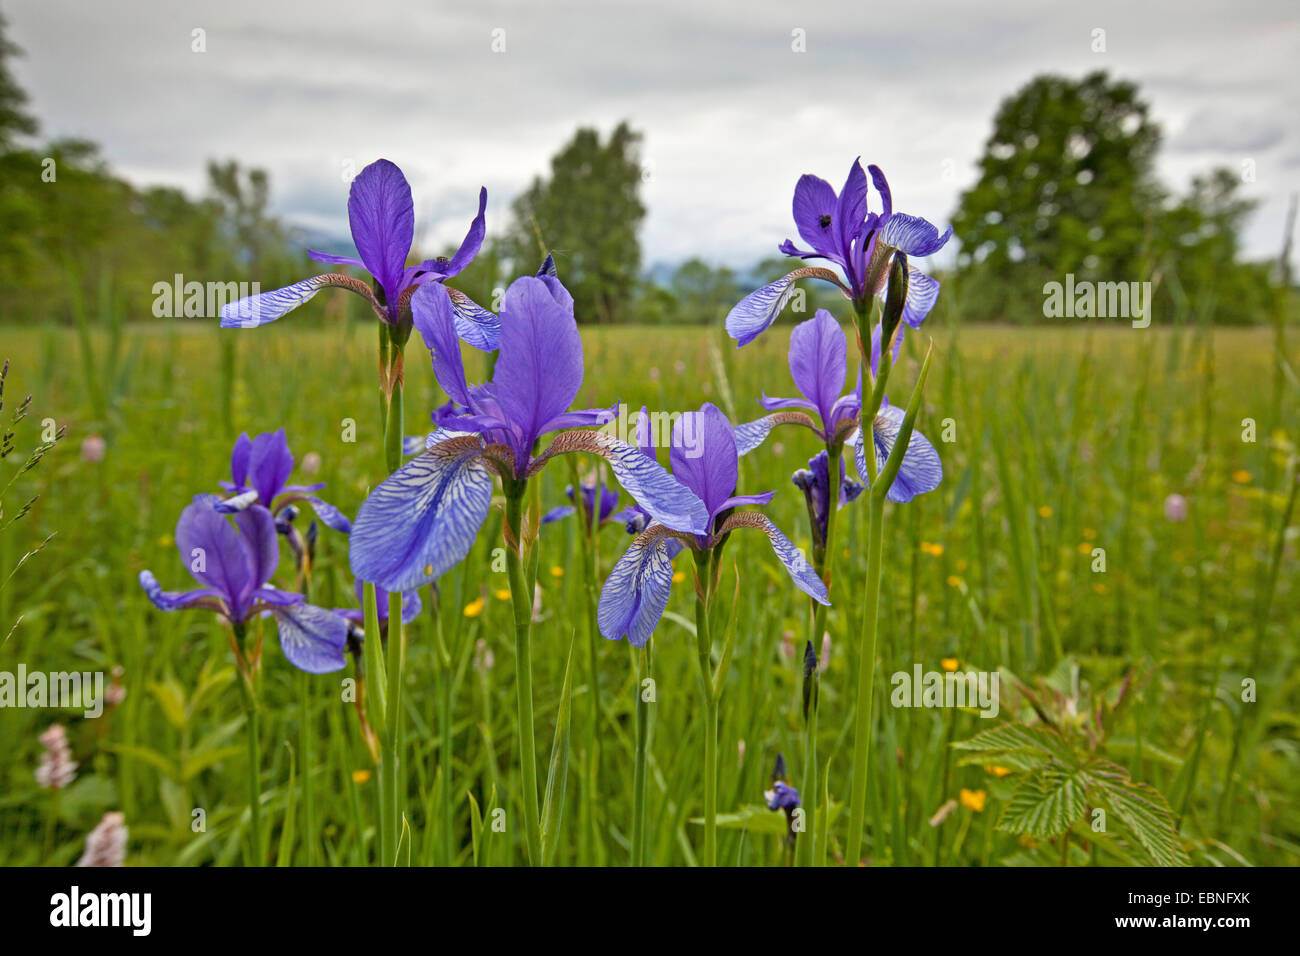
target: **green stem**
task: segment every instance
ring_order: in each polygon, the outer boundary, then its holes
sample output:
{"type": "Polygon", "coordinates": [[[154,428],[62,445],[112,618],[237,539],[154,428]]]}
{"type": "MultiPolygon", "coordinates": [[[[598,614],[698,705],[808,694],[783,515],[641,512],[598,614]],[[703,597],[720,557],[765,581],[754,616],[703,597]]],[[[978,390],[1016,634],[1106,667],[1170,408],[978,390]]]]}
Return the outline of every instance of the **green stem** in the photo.
{"type": "Polygon", "coordinates": [[[522,552],[522,507],[524,482],[517,482],[507,491],[505,517],[508,534],[507,547],[507,568],[515,620],[517,715],[522,783],[521,799],[524,813],[526,853],[531,866],[542,864],[540,837],[540,813],[538,797],[532,690],[531,643],[532,596],[526,585],[522,552]]]}
{"type": "Polygon", "coordinates": [[[858,646],[857,696],[855,713],[849,831],[846,852],[846,865],[856,865],[861,860],[867,792],[873,698],[874,694],[879,599],[883,542],[884,495],[869,494],[867,568],[861,633],[858,646]]]}
{"type": "Polygon", "coordinates": [[[435,588],[430,587],[434,595],[431,605],[436,624],[437,645],[436,650],[440,668],[439,707],[439,720],[440,743],[439,748],[440,774],[439,801],[442,817],[442,865],[451,866],[454,861],[453,816],[451,790],[451,778],[453,763],[452,691],[454,676],[453,660],[445,639],[441,605],[435,588]]]}
{"type": "Polygon", "coordinates": [[[637,658],[637,670],[635,714],[635,745],[631,866],[645,866],[647,756],[650,718],[648,702],[644,698],[644,683],[650,675],[649,648],[648,644],[634,651],[637,658]]]}
{"type": "Polygon", "coordinates": [[[251,678],[245,678],[242,674],[238,681],[246,714],[250,823],[250,836],[252,848],[251,859],[252,865],[259,866],[263,865],[265,858],[263,842],[260,807],[260,758],[259,713],[254,689],[249,686],[251,678]]]}
{"type": "Polygon", "coordinates": [[[313,717],[311,703],[310,675],[300,671],[298,675],[301,715],[300,742],[302,768],[303,804],[303,839],[305,854],[305,863],[309,866],[316,866],[316,829],[313,778],[312,770],[315,763],[313,754],[314,746],[312,727],[313,717]]]}
{"type": "Polygon", "coordinates": [[[717,852],[718,710],[711,665],[712,642],[710,637],[708,599],[710,589],[712,548],[704,551],[694,551],[697,568],[697,599],[695,609],[697,650],[705,707],[704,743],[705,749],[704,812],[704,836],[703,865],[709,867],[717,866],[717,852]]]}
{"type": "Polygon", "coordinates": [[[402,620],[402,592],[389,592],[388,599],[386,675],[388,679],[386,702],[386,727],[383,735],[381,755],[381,771],[385,784],[388,846],[384,866],[396,865],[396,851],[404,817],[402,804],[405,791],[404,782],[399,780],[402,744],[401,697],[405,658],[405,631],[402,620]]]}

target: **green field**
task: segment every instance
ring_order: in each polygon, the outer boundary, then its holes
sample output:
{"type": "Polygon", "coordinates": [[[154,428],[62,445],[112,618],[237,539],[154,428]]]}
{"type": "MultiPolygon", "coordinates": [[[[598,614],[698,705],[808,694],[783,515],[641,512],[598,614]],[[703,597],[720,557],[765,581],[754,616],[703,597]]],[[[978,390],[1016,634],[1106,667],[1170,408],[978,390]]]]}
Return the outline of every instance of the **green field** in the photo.
{"type": "MultiPolygon", "coordinates": [[[[939,491],[888,509],[867,840],[868,863],[974,865],[1143,862],[1132,841],[1077,820],[1064,841],[996,829],[1019,775],[994,771],[949,746],[995,724],[968,710],[890,707],[890,674],[957,666],[1003,673],[1003,719],[1034,720],[1034,705],[1010,689],[1016,677],[1046,712],[1088,739],[1090,716],[1132,675],[1119,713],[1105,717],[1096,752],[1162,792],[1179,822],[1178,843],[1193,865],[1300,864],[1300,694],[1293,666],[1300,627],[1296,516],[1282,533],[1292,489],[1299,394],[1295,345],[1280,364],[1269,330],[954,327],[928,326],[936,348],[920,428],[938,447],[946,474],[939,491]],[[1187,498],[1185,521],[1166,517],[1167,495],[1187,498]]],[[[351,514],[384,474],[373,327],[365,323],[324,329],[290,318],[264,330],[223,332],[193,323],[128,326],[115,333],[5,327],[0,358],[11,359],[4,419],[29,391],[34,398],[0,482],[8,481],[51,418],[67,436],[6,494],[0,574],[51,534],[0,593],[0,671],[121,670],[126,698],[100,720],[27,708],[0,709],[0,864],[70,864],[105,811],[122,810],[130,830],[128,865],[236,864],[244,860],[248,784],[241,707],[229,637],[209,614],[157,612],[135,582],[146,567],[170,590],[190,585],[171,538],[180,509],[227,477],[233,438],[285,426],[295,456],[318,453],[325,497],[351,514]],[[59,794],[37,787],[38,735],[57,719],[67,726],[79,777],[59,794]],[[82,460],[87,435],[106,439],[103,461],[82,460]],[[29,515],[9,523],[21,503],[39,492],[29,515]],[[233,366],[221,340],[238,340],[233,366]]],[[[406,851],[412,863],[505,864],[522,861],[510,605],[505,572],[491,570],[501,518],[495,509],[469,558],[441,581],[442,659],[430,608],[413,626],[406,669],[406,851]]],[[[575,645],[567,786],[556,863],[628,861],[636,669],[630,648],[592,635],[587,617],[577,521],[543,526],[533,658],[538,752],[544,783],[571,642],[575,645]],[[599,680],[586,668],[593,640],[599,680]]],[[[721,862],[784,863],[784,819],[762,806],[778,751],[801,782],[800,664],[809,610],[765,545],[727,547],[724,593],[739,584],[734,652],[720,715],[721,862]]],[[[339,682],[354,671],[308,677],[287,665],[268,624],[262,674],[262,795],[271,862],[358,865],[375,861],[376,773],[339,682]]],[[[758,395],[795,395],[786,365],[789,320],[741,351],[718,329],[584,329],[587,378],[576,405],[685,410],[713,400],[736,422],[759,417],[758,395]]],[[[655,638],[648,826],[651,863],[694,863],[701,841],[701,727],[688,554],[655,638]]],[[[819,755],[829,763],[832,860],[841,846],[847,800],[865,510],[865,498],[841,511],[820,709],[819,755]]],[[[801,547],[808,547],[806,508],[789,475],[819,449],[809,432],[784,428],[741,464],[740,492],[779,491],[767,512],[801,547]]],[[[312,598],[323,607],[355,607],[344,537],[322,528],[312,598]]],[[[406,433],[420,433],[440,395],[417,337],[407,351],[406,433]]],[[[913,333],[890,383],[898,404],[915,378],[924,337],[913,333]]],[[[563,461],[543,472],[542,508],[560,505],[571,471],[563,461]]],[[[613,523],[598,538],[605,572],[631,539],[613,523]]],[[[482,360],[467,352],[472,379],[482,360]]]]}

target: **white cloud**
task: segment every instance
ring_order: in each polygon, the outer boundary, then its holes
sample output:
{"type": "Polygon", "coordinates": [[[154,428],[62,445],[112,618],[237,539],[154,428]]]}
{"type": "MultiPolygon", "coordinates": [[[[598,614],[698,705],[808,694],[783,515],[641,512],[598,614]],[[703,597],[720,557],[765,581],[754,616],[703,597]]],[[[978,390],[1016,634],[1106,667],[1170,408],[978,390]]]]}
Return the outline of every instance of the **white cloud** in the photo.
{"type": "Polygon", "coordinates": [[[653,2],[427,5],[378,0],[365,3],[135,0],[79,6],[75,18],[58,4],[21,0],[7,4],[11,35],[28,53],[15,67],[50,135],[81,135],[100,142],[113,167],[135,180],[201,188],[207,158],[232,156],[270,170],[277,210],[292,221],[345,234],[343,164],[387,156],[406,170],[417,196],[417,221],[430,245],[458,241],[472,215],[478,186],[489,187],[489,232],[504,228],[510,201],[580,123],[608,128],[624,117],[643,132],[653,175],[644,192],[649,211],[644,237],[647,263],[696,256],[743,267],[768,254],[791,232],[789,197],[799,173],[812,171],[838,184],[857,154],[885,168],[900,209],[944,221],[969,183],[997,103],[1036,73],[1103,69],[1138,82],[1171,140],[1160,169],[1174,187],[1215,163],[1237,167],[1248,150],[1259,174],[1247,192],[1264,203],[1246,238],[1251,255],[1276,251],[1287,195],[1296,188],[1300,105],[1293,66],[1300,51],[1300,34],[1292,2],[1102,2],[1070,10],[1011,0],[992,8],[960,1],[909,4],[653,2]],[[206,30],[207,53],[190,52],[193,29],[206,30]],[[807,53],[791,51],[791,30],[805,30],[807,53]],[[506,53],[491,52],[492,30],[505,29],[506,53]],[[1093,29],[1106,30],[1106,53],[1092,52],[1093,29]]]}

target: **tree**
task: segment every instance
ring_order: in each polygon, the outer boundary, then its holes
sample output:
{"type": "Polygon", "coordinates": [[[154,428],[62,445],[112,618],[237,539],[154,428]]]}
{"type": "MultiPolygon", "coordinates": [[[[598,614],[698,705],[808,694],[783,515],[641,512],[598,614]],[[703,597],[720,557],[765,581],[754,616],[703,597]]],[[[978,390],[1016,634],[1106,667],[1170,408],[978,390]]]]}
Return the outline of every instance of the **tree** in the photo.
{"type": "Polygon", "coordinates": [[[1103,72],[1095,72],[1078,81],[1051,75],[1038,77],[1000,105],[981,161],[979,182],[963,194],[952,225],[962,244],[962,266],[983,262],[997,273],[1017,263],[1054,273],[1086,272],[1117,279],[1129,277],[1140,255],[1151,216],[1158,208],[1162,194],[1152,172],[1160,134],[1134,84],[1112,80],[1103,72]]]}
{"type": "Polygon", "coordinates": [[[548,252],[554,255],[563,282],[575,298],[575,312],[580,322],[619,322],[628,318],[640,267],[639,229],[646,211],[638,196],[642,177],[639,153],[641,135],[622,122],[603,143],[596,129],[581,128],[551,160],[550,178],[537,177],[512,205],[512,224],[503,248],[517,274],[531,274],[548,252]]]}
{"type": "Polygon", "coordinates": [[[38,127],[36,120],[25,111],[28,97],[10,72],[8,62],[11,58],[21,54],[21,50],[7,38],[5,19],[0,14],[0,154],[12,148],[16,137],[24,135],[30,136],[36,134],[38,127]]]}

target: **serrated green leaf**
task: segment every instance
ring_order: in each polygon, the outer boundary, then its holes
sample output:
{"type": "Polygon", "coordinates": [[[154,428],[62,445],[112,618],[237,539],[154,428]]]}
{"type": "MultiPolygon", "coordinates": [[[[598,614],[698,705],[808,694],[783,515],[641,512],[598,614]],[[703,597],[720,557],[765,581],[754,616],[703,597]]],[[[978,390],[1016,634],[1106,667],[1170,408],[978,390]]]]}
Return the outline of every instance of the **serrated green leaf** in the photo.
{"type": "Polygon", "coordinates": [[[1047,764],[1025,777],[1008,802],[998,820],[997,828],[1007,832],[1038,837],[1055,837],[1066,831],[1085,809],[1087,779],[1082,771],[1057,764],[1047,764]]]}
{"type": "Polygon", "coordinates": [[[1190,861],[1178,838],[1172,810],[1164,796],[1149,784],[1133,781],[1125,768],[1107,761],[1096,761],[1088,766],[1087,772],[1112,813],[1125,824],[1157,866],[1188,866],[1190,861]]]}

